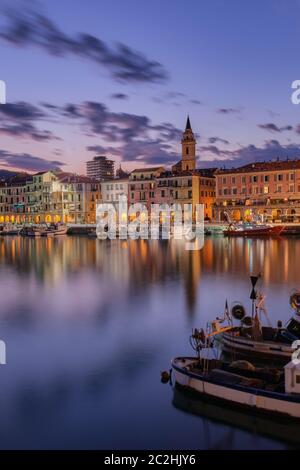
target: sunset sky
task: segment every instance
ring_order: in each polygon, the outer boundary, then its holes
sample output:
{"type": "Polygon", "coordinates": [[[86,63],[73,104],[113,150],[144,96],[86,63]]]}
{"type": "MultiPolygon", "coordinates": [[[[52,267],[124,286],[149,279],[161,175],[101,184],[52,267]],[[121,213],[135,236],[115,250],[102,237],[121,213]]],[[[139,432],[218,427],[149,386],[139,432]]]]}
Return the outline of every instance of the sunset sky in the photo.
{"type": "Polygon", "coordinates": [[[99,153],[111,156],[127,170],[142,166],[162,164],[168,167],[179,159],[181,134],[188,114],[197,137],[198,166],[234,166],[256,160],[300,157],[300,107],[291,103],[291,83],[300,77],[299,57],[300,37],[300,1],[294,0],[153,0],[149,1],[137,0],[60,0],[28,1],[0,0],[0,79],[7,83],[7,105],[0,105],[0,167],[24,170],[32,172],[60,166],[63,170],[84,173],[86,161],[99,153]]]}

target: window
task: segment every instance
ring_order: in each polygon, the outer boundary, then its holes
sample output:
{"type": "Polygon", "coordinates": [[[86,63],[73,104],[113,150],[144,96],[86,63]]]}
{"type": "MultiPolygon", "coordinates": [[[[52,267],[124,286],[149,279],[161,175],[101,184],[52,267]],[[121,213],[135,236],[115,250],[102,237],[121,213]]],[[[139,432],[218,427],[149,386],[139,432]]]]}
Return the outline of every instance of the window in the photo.
{"type": "Polygon", "coordinates": [[[189,147],[186,147],[186,155],[189,155],[189,147]]]}
{"type": "Polygon", "coordinates": [[[290,174],[289,177],[290,175],[290,180],[294,181],[294,173],[290,173],[290,174]]]}
{"type": "Polygon", "coordinates": [[[161,193],[161,197],[165,197],[165,190],[162,190],[161,193]]]}
{"type": "Polygon", "coordinates": [[[188,198],[191,199],[192,197],[192,192],[190,189],[188,192],[188,198]]]}
{"type": "Polygon", "coordinates": [[[280,193],[282,192],[282,187],[281,186],[277,186],[277,192],[280,193]]]}
{"type": "Polygon", "coordinates": [[[233,188],[232,190],[232,194],[235,195],[237,195],[237,188],[233,188]]]}
{"type": "Polygon", "coordinates": [[[226,177],[224,177],[222,183],[225,184],[226,184],[226,177]]]}
{"type": "Polygon", "coordinates": [[[264,175],[264,182],[269,182],[269,175],[264,175]]]}
{"type": "Polygon", "coordinates": [[[277,177],[277,181],[283,181],[283,175],[282,174],[278,174],[277,177]]]}
{"type": "Polygon", "coordinates": [[[297,374],[296,377],[296,384],[300,384],[300,375],[297,374]]]}
{"type": "Polygon", "coordinates": [[[264,186],[263,190],[264,194],[268,194],[269,192],[269,187],[268,186],[264,186]]]}
{"type": "Polygon", "coordinates": [[[251,179],[252,183],[257,183],[258,179],[256,175],[253,175],[251,179]]]}
{"type": "Polygon", "coordinates": [[[246,182],[246,178],[244,175],[242,178],[242,183],[245,184],[246,182]]]}
{"type": "Polygon", "coordinates": [[[232,182],[231,180],[232,184],[236,184],[236,177],[232,177],[232,182]]]}

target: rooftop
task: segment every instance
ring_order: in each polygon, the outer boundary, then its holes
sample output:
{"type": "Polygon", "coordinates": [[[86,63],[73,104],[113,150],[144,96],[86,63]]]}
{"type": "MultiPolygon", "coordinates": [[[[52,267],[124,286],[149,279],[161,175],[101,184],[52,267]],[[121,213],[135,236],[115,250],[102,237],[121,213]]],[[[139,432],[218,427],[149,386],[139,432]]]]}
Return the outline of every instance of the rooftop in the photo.
{"type": "Polygon", "coordinates": [[[163,169],[163,166],[159,166],[155,167],[141,168],[134,169],[131,173],[135,173],[148,172],[159,171],[157,170],[163,169]]]}
{"type": "Polygon", "coordinates": [[[290,160],[279,160],[274,161],[258,162],[251,163],[240,167],[228,169],[221,169],[217,170],[218,175],[219,174],[245,173],[259,172],[274,171],[280,171],[300,169],[300,159],[290,160]]]}

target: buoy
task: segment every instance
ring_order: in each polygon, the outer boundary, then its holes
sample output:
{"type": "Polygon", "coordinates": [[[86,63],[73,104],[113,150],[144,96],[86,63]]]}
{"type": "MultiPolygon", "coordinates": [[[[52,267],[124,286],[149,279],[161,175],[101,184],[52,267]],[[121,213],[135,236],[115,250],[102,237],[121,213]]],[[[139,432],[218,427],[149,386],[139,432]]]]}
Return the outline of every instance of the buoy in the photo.
{"type": "Polygon", "coordinates": [[[168,383],[170,379],[170,373],[167,371],[162,371],[161,374],[161,382],[164,383],[168,383]]]}

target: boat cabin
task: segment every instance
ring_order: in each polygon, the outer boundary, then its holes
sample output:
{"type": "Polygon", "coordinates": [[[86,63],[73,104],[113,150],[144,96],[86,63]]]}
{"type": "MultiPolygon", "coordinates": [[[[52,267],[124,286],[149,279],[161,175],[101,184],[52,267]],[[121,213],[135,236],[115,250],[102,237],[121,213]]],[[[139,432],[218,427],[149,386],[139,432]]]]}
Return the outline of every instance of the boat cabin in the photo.
{"type": "Polygon", "coordinates": [[[285,375],[285,389],[286,393],[295,394],[300,394],[300,363],[296,363],[292,360],[284,367],[285,375]]]}

